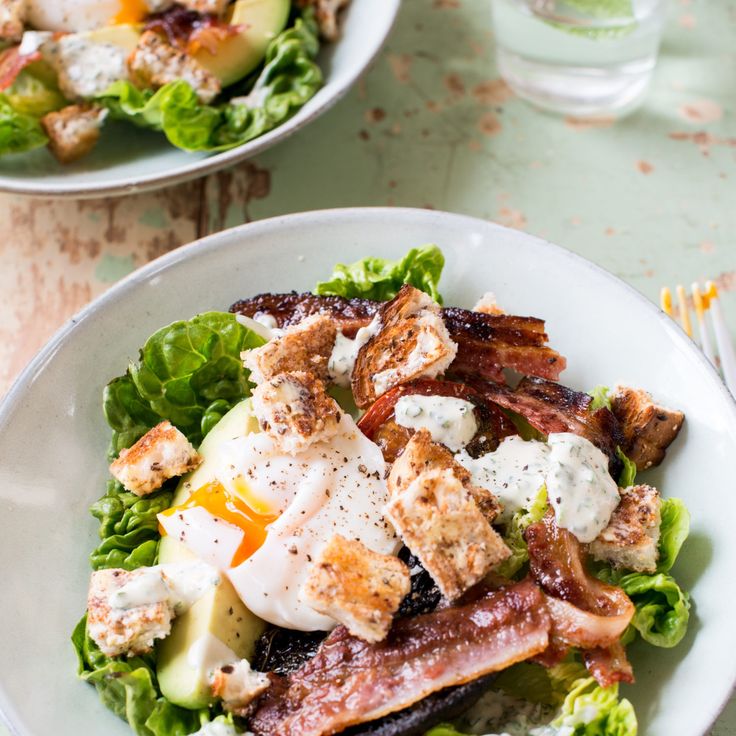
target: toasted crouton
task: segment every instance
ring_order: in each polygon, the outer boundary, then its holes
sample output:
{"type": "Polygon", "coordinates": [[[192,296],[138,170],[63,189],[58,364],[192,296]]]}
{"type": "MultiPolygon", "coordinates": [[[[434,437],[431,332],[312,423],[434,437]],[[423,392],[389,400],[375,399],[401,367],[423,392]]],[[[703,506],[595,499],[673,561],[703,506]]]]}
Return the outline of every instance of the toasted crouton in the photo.
{"type": "Polygon", "coordinates": [[[165,420],[150,430],[131,447],[121,451],[119,456],[110,466],[110,472],[126,489],[139,496],[144,496],[161,487],[166,480],[183,474],[197,467],[202,461],[201,457],[183,434],[165,420]]]}
{"type": "Polygon", "coordinates": [[[615,567],[640,572],[655,573],[657,565],[661,518],[660,513],[661,500],[657,489],[647,485],[638,485],[620,490],[621,500],[613,514],[608,525],[589,546],[589,551],[595,559],[610,563],[615,567]]]}
{"type": "Polygon", "coordinates": [[[358,541],[349,540],[336,533],[331,539],[311,568],[301,592],[303,599],[317,611],[335,619],[347,627],[350,633],[368,642],[383,641],[390,628],[394,614],[411,587],[409,568],[396,557],[376,553],[358,541]]]}
{"type": "Polygon", "coordinates": [[[256,383],[261,383],[282,373],[297,371],[309,372],[323,380],[328,379],[328,361],[336,340],[337,330],[336,322],[326,315],[316,314],[306,318],[297,324],[285,330],[282,336],[272,339],[263,346],[243,353],[244,366],[251,371],[250,379],[256,383]]]}
{"type": "Polygon", "coordinates": [[[208,104],[220,93],[221,87],[219,80],[192,57],[167,43],[164,38],[149,29],[142,34],[135,49],[128,59],[128,65],[132,77],[140,86],[158,88],[169,82],[183,80],[191,86],[202,103],[208,104]]]}
{"type": "Polygon", "coordinates": [[[41,118],[41,124],[49,139],[49,147],[53,155],[63,164],[70,163],[79,159],[88,154],[95,146],[99,139],[102,124],[107,115],[107,109],[85,104],[68,106],[57,112],[50,112],[41,118]]]}
{"type": "Polygon", "coordinates": [[[315,7],[315,13],[321,36],[328,41],[336,41],[339,36],[339,30],[338,15],[340,10],[349,4],[350,0],[299,0],[299,3],[302,7],[311,6],[315,7]]]}
{"type": "Polygon", "coordinates": [[[666,450],[677,436],[684,422],[684,413],[655,404],[649,394],[645,391],[624,386],[616,386],[611,397],[611,409],[621,425],[625,440],[624,452],[636,465],[638,470],[643,470],[660,464],[664,458],[666,450]]]}
{"type": "Polygon", "coordinates": [[[472,485],[470,472],[454,460],[452,453],[444,446],[432,441],[430,433],[422,428],[413,434],[402,453],[393,464],[387,480],[388,487],[392,497],[404,490],[422,473],[428,470],[449,470],[470,493],[482,514],[490,524],[494,521],[502,509],[501,504],[493,493],[486,489],[472,485]]]}
{"type": "Polygon", "coordinates": [[[260,384],[252,393],[252,407],[262,430],[268,434],[282,450],[291,454],[295,454],[316,442],[328,439],[338,433],[343,413],[337,402],[326,393],[324,383],[312,374],[301,372],[292,372],[281,374],[260,384]]]}
{"type": "Polygon", "coordinates": [[[267,674],[252,670],[248,660],[243,659],[237,662],[220,667],[213,673],[211,687],[213,695],[222,700],[225,710],[244,717],[247,713],[249,705],[270,686],[270,680],[267,674]]]}
{"type": "Polygon", "coordinates": [[[405,283],[394,299],[382,306],[378,313],[381,329],[362,346],[356,359],[352,380],[352,387],[356,404],[363,409],[392,387],[419,377],[433,378],[445,371],[453,361],[457,352],[457,346],[452,340],[444,323],[439,306],[425,293],[405,283]]]}
{"type": "Polygon", "coordinates": [[[468,490],[450,469],[430,469],[421,473],[404,489],[393,495],[385,510],[386,515],[410,551],[417,556],[447,599],[453,600],[483,578],[492,568],[510,555],[510,550],[484,517],[468,490]]]}
{"type": "Polygon", "coordinates": [[[505,314],[505,311],[499,307],[494,293],[490,292],[486,292],[481,297],[471,311],[492,315],[501,315],[505,314]]]}
{"type": "Polygon", "coordinates": [[[0,40],[12,42],[17,42],[21,40],[24,30],[24,24],[26,19],[27,5],[27,0],[2,0],[0,3],[0,40]]]}
{"type": "Polygon", "coordinates": [[[150,651],[156,639],[165,638],[169,634],[174,611],[166,600],[153,602],[131,608],[117,608],[112,606],[110,602],[111,595],[135,578],[138,571],[131,572],[120,569],[102,569],[94,572],[91,577],[87,605],[88,614],[87,623],[88,633],[105,655],[111,657],[123,655],[133,656],[150,651]]]}

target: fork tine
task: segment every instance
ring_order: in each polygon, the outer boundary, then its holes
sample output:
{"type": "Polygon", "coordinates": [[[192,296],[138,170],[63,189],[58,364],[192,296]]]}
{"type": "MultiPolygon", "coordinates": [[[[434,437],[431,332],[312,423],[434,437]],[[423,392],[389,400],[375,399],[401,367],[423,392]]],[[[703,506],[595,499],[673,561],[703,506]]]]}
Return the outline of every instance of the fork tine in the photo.
{"type": "Polygon", "coordinates": [[[709,302],[711,318],[717,342],[722,370],[726,384],[734,396],[736,396],[736,352],[721,309],[717,288],[715,284],[709,281],[706,285],[706,294],[709,302]]]}
{"type": "Polygon", "coordinates": [[[716,367],[716,361],[709,331],[705,319],[705,312],[709,306],[707,298],[701,291],[698,283],[694,282],[691,287],[696,316],[698,324],[701,347],[708,360],[716,367]]]}
{"type": "Polygon", "coordinates": [[[693,334],[689,311],[687,305],[685,288],[681,285],[677,285],[676,290],[678,301],[681,324],[688,336],[692,337],[693,334]]]}

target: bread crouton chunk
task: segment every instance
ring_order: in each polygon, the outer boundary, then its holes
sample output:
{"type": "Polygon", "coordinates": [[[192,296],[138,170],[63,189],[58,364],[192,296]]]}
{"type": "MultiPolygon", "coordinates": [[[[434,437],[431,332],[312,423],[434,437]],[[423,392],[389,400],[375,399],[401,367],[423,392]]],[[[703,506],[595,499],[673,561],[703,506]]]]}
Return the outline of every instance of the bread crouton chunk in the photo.
{"type": "Polygon", "coordinates": [[[172,46],[154,31],[148,30],[141,35],[136,48],[127,60],[132,78],[141,86],[146,87],[158,88],[170,82],[181,80],[189,83],[202,103],[207,104],[213,101],[222,89],[218,79],[201,65],[198,61],[184,52],[172,46]]]}
{"type": "Polygon", "coordinates": [[[65,164],[73,162],[85,156],[92,151],[99,139],[102,125],[107,115],[107,110],[93,105],[82,104],[68,106],[59,111],[49,113],[41,118],[41,124],[49,139],[49,149],[61,164],[65,164]]]}
{"type": "Polygon", "coordinates": [[[661,501],[658,490],[648,485],[638,485],[620,490],[621,500],[613,514],[608,525],[589,546],[589,552],[597,560],[607,562],[615,567],[638,572],[654,573],[657,566],[661,519],[660,513],[661,501]]]}
{"type": "Polygon", "coordinates": [[[410,551],[417,556],[447,599],[454,600],[479,581],[494,567],[509,556],[511,552],[477,506],[470,492],[450,469],[433,469],[420,473],[407,487],[392,496],[385,510],[386,515],[410,551]]]}
{"type": "Polygon", "coordinates": [[[92,573],[88,595],[87,627],[89,634],[107,656],[134,655],[145,653],[151,649],[155,640],[168,637],[172,619],[188,610],[201,596],[220,583],[220,578],[216,570],[207,564],[197,560],[149,567],[141,567],[131,571],[120,569],[103,569],[92,573]]]}
{"type": "Polygon", "coordinates": [[[377,642],[383,640],[389,632],[394,615],[403,599],[409,592],[411,586],[409,568],[396,557],[376,553],[358,541],[349,540],[336,533],[332,538],[313,565],[302,589],[302,598],[317,611],[333,618],[347,627],[350,633],[368,642],[377,642]]]}
{"type": "Polygon", "coordinates": [[[120,569],[102,569],[94,572],[91,577],[87,604],[87,627],[89,634],[104,654],[109,657],[124,655],[132,656],[145,653],[151,650],[156,639],[165,638],[169,634],[174,611],[165,599],[130,608],[118,608],[111,605],[110,598],[117,591],[137,577],[137,571],[130,572],[120,569]]]}
{"type": "Polygon", "coordinates": [[[312,374],[298,371],[281,374],[261,384],[253,391],[252,398],[253,410],[262,430],[267,433],[282,450],[291,454],[296,454],[316,442],[327,440],[338,433],[343,413],[336,401],[326,393],[324,383],[312,374]]]}
{"type": "Polygon", "coordinates": [[[443,319],[440,307],[425,293],[405,283],[394,299],[380,308],[377,319],[382,327],[361,348],[356,359],[352,380],[352,388],[356,403],[361,409],[369,405],[392,387],[420,377],[433,378],[445,372],[456,356],[457,346],[451,338],[443,319]]]}
{"type": "Polygon", "coordinates": [[[27,0],[2,0],[0,3],[0,40],[12,42],[17,42],[21,40],[24,30],[24,24],[26,19],[27,7],[27,0]]]}
{"type": "Polygon", "coordinates": [[[282,373],[298,371],[312,373],[323,381],[328,379],[328,361],[335,343],[337,332],[336,322],[326,315],[316,314],[306,318],[297,324],[285,330],[282,336],[273,339],[261,347],[247,351],[242,354],[245,367],[251,371],[250,377],[253,382],[259,384],[282,373]]]}
{"type": "Polygon", "coordinates": [[[481,512],[488,522],[492,523],[501,512],[502,507],[496,496],[490,490],[472,485],[470,472],[455,460],[452,454],[446,447],[433,441],[429,432],[422,428],[413,434],[402,453],[393,464],[387,480],[388,487],[392,497],[402,492],[423,473],[429,470],[449,470],[469,492],[481,512]]]}
{"type": "Polygon", "coordinates": [[[144,496],[161,487],[166,480],[182,475],[196,468],[203,460],[184,435],[168,421],[164,421],[150,430],[131,447],[121,451],[119,456],[110,466],[110,472],[126,489],[139,496],[144,496]]]}
{"type": "Polygon", "coordinates": [[[680,432],[685,417],[682,412],[670,409],[654,403],[651,397],[646,391],[623,386],[616,386],[611,397],[611,409],[621,425],[625,440],[624,452],[636,465],[640,471],[660,464],[665,456],[666,450],[680,432]]]}
{"type": "Polygon", "coordinates": [[[270,686],[270,680],[267,674],[253,670],[247,660],[243,659],[237,662],[225,665],[215,670],[213,674],[211,687],[213,695],[223,701],[224,709],[238,716],[244,717],[247,713],[251,704],[270,686]]]}

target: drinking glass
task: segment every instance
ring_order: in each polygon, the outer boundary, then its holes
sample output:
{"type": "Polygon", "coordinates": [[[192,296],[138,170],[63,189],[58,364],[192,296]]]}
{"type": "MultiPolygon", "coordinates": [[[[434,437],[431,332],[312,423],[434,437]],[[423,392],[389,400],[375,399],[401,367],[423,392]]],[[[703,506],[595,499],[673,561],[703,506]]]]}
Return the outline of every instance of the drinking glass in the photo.
{"type": "Polygon", "coordinates": [[[519,96],[542,108],[578,117],[594,117],[623,114],[635,108],[643,98],[655,68],[666,10],[666,0],[491,0],[496,41],[498,69],[503,78],[519,96]]]}

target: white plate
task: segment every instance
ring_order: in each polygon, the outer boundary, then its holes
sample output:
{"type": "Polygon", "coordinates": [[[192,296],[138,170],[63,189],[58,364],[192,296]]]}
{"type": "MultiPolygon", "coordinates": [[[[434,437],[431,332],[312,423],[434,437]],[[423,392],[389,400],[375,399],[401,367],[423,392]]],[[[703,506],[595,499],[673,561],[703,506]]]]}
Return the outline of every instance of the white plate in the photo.
{"type": "Polygon", "coordinates": [[[88,198],[132,193],[171,185],[208,174],[258,154],[297,131],[320,115],[341,98],[370,64],[382,47],[393,24],[400,5],[400,0],[353,0],[343,15],[341,38],[336,44],[324,44],[317,60],[325,76],[325,85],[294,116],[270,132],[236,148],[218,154],[190,153],[174,148],[161,133],[143,130],[124,123],[113,123],[105,127],[100,143],[90,155],[71,165],[60,165],[45,148],[23,154],[0,157],[0,191],[51,197],[88,198]]]}
{"type": "Polygon", "coordinates": [[[624,691],[635,702],[643,736],[698,736],[705,733],[726,700],[736,677],[736,585],[736,536],[733,529],[733,489],[736,476],[736,407],[719,379],[684,333],[644,298],[617,279],[575,255],[523,233],[470,218],[420,210],[358,209],[308,213],[263,221],[227,231],[171,253],[128,277],[67,324],[29,365],[0,408],[0,653],[0,706],[20,736],[129,735],[128,727],[102,708],[93,689],[75,679],[75,660],[68,636],[83,611],[88,577],[87,554],[95,546],[96,524],[86,510],[103,492],[106,478],[105,453],[109,433],[101,413],[100,398],[105,382],[123,371],[148,336],[161,325],[210,309],[226,309],[235,300],[264,291],[308,290],[339,261],[352,261],[368,255],[397,257],[413,246],[436,241],[448,260],[441,287],[447,303],[468,306],[484,291],[493,289],[502,305],[513,313],[545,317],[552,345],[568,357],[569,365],[561,380],[579,390],[620,380],[652,390],[657,398],[686,412],[687,422],[663,467],[645,477],[671,495],[684,498],[692,513],[692,532],[674,572],[692,594],[694,606],[688,637],[673,651],[635,645],[632,652],[638,683],[624,691]]]}

